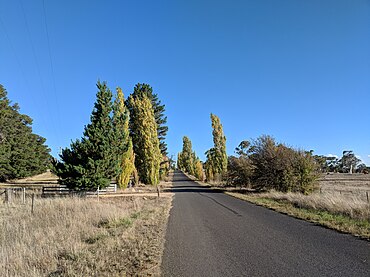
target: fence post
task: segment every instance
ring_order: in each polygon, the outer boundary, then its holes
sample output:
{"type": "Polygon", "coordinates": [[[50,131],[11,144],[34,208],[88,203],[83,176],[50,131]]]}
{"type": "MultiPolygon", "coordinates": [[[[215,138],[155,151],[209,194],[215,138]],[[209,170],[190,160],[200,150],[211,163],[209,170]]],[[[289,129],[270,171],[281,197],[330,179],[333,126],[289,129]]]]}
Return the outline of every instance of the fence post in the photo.
{"type": "Polygon", "coordinates": [[[7,188],[6,187],[5,194],[5,202],[9,204],[12,202],[11,191],[11,189],[7,188]]]}
{"type": "Polygon", "coordinates": [[[367,201],[369,204],[369,196],[368,192],[366,192],[367,201]]]}
{"type": "Polygon", "coordinates": [[[33,192],[32,196],[31,209],[31,214],[35,213],[34,212],[34,205],[35,199],[35,195],[33,192]]]}
{"type": "Polygon", "coordinates": [[[22,195],[22,203],[25,204],[25,188],[23,188],[22,195]]]}
{"type": "Polygon", "coordinates": [[[160,192],[158,184],[156,187],[157,187],[157,195],[159,199],[160,196],[160,192]]]}
{"type": "Polygon", "coordinates": [[[99,185],[97,191],[97,197],[99,203],[99,185]]]}

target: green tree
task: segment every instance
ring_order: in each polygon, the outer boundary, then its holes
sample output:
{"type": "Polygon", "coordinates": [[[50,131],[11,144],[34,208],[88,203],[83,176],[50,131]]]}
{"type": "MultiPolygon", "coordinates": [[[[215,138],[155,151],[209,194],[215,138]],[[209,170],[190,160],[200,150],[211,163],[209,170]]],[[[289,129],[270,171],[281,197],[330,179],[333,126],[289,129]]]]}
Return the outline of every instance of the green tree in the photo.
{"type": "Polygon", "coordinates": [[[343,151],[343,153],[342,157],[338,162],[339,166],[339,170],[344,173],[349,173],[352,169],[353,173],[357,167],[361,162],[362,161],[358,158],[356,156],[352,150],[345,150],[347,151],[343,151]]]}
{"type": "Polygon", "coordinates": [[[235,150],[237,156],[231,156],[228,158],[228,162],[227,181],[228,185],[239,186],[251,186],[251,179],[253,175],[254,166],[251,160],[248,155],[248,149],[250,145],[250,141],[242,141],[239,145],[235,150]]]}
{"type": "Polygon", "coordinates": [[[154,113],[150,99],[145,95],[138,97],[133,94],[128,97],[127,105],[130,111],[130,130],[134,148],[134,153],[136,154],[135,161],[136,168],[137,168],[139,177],[142,183],[156,185],[159,183],[159,172],[162,159],[157,132],[157,125],[155,120],[154,113]]]}
{"type": "Polygon", "coordinates": [[[7,97],[7,92],[4,87],[0,84],[0,181],[5,181],[10,179],[21,178],[45,172],[50,163],[51,157],[49,154],[50,150],[45,144],[46,140],[42,137],[33,133],[32,130],[32,119],[28,116],[20,113],[18,104],[11,105],[11,101],[7,97]]]}
{"type": "Polygon", "coordinates": [[[274,138],[267,136],[262,136],[253,141],[247,152],[254,168],[253,169],[252,184],[254,188],[261,190],[267,190],[274,189],[278,191],[289,192],[293,192],[310,193],[315,189],[319,171],[318,166],[311,153],[293,149],[282,144],[277,144],[274,138]]]}
{"type": "Polygon", "coordinates": [[[117,183],[120,188],[126,188],[129,182],[131,176],[135,168],[134,161],[134,155],[132,141],[129,135],[129,112],[125,104],[124,96],[121,88],[117,88],[117,93],[115,101],[113,107],[113,123],[116,136],[115,141],[117,144],[115,147],[117,151],[117,156],[122,158],[119,159],[119,164],[121,171],[117,178],[117,183]]]}
{"type": "Polygon", "coordinates": [[[85,127],[82,139],[71,143],[70,149],[63,149],[61,156],[62,162],[57,163],[56,168],[56,172],[61,178],[60,183],[74,189],[95,189],[99,187],[103,188],[109,185],[112,178],[116,178],[121,170],[120,166],[121,157],[118,156],[119,151],[118,149],[117,136],[111,116],[113,110],[112,93],[105,83],[98,82],[97,85],[98,90],[97,97],[91,117],[91,122],[85,127]]]}

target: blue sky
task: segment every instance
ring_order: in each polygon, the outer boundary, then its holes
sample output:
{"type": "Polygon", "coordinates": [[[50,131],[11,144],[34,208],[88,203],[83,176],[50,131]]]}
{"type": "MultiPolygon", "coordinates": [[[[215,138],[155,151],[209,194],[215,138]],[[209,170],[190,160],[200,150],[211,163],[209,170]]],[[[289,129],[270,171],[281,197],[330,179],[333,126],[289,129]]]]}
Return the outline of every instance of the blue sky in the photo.
{"type": "Polygon", "coordinates": [[[342,0],[220,1],[216,0],[152,1],[69,1],[45,0],[37,0],[0,0],[0,83],[6,87],[10,99],[20,104],[22,112],[34,118],[34,131],[45,137],[55,156],[60,147],[67,147],[72,140],[81,137],[84,125],[88,123],[95,99],[97,79],[106,80],[111,89],[120,86],[128,96],[135,84],[141,82],[149,83],[166,106],[169,130],[167,140],[170,154],[176,154],[181,148],[183,135],[189,136],[198,155],[204,160],[204,152],[212,146],[211,124],[209,116],[211,112],[219,116],[223,124],[227,140],[228,153],[231,154],[240,141],[268,134],[291,146],[312,150],[319,154],[332,154],[340,156],[343,150],[352,150],[370,165],[370,29],[370,0],[342,0]]]}

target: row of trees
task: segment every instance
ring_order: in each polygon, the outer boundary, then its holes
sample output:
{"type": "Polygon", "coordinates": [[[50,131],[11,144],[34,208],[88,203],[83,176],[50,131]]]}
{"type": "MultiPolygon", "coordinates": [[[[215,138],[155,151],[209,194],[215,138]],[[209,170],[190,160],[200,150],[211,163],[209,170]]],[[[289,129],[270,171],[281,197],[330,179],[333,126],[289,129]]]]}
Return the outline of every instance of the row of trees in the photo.
{"type": "MultiPolygon", "coordinates": [[[[364,173],[368,173],[368,169],[364,163],[355,155],[353,151],[347,150],[342,152],[343,153],[341,158],[333,157],[334,156],[313,155],[316,161],[320,167],[320,171],[324,173],[329,172],[349,173],[351,172],[364,173]]],[[[313,153],[313,151],[310,152],[313,153]]]]}
{"type": "Polygon", "coordinates": [[[177,168],[196,177],[197,179],[202,180],[204,179],[203,168],[202,164],[199,158],[196,154],[192,149],[192,144],[190,139],[186,136],[184,136],[183,139],[183,146],[182,151],[178,153],[177,162],[177,168]]]}
{"type": "MultiPolygon", "coordinates": [[[[236,149],[236,155],[228,157],[226,153],[226,140],[220,120],[216,115],[211,114],[213,142],[213,147],[206,152],[207,161],[203,164],[207,182],[225,183],[231,185],[249,186],[258,190],[266,190],[273,189],[286,192],[290,191],[308,193],[314,190],[319,171],[319,167],[311,152],[294,149],[276,141],[271,136],[262,136],[252,141],[242,141],[236,149]]],[[[178,155],[178,168],[193,175],[196,175],[194,164],[195,154],[192,150],[191,141],[186,137],[183,138],[183,149],[178,155]]]]}
{"type": "Polygon", "coordinates": [[[105,82],[97,82],[97,97],[91,117],[91,122],[85,127],[82,138],[72,142],[70,148],[62,149],[61,161],[55,162],[55,171],[60,178],[60,183],[74,189],[93,189],[108,186],[114,177],[122,188],[126,187],[131,177],[145,184],[157,185],[161,175],[165,175],[169,168],[167,160],[167,147],[165,141],[165,137],[168,129],[166,125],[167,119],[164,115],[165,107],[148,84],[137,84],[132,94],[125,100],[121,89],[117,87],[117,92],[114,102],[112,93],[105,82]]]}
{"type": "Polygon", "coordinates": [[[11,179],[26,177],[45,172],[49,166],[51,157],[49,153],[50,149],[45,144],[46,139],[32,132],[32,119],[28,116],[19,112],[20,109],[17,103],[12,104],[8,98],[6,89],[0,84],[0,181],[5,181],[11,179]]]}

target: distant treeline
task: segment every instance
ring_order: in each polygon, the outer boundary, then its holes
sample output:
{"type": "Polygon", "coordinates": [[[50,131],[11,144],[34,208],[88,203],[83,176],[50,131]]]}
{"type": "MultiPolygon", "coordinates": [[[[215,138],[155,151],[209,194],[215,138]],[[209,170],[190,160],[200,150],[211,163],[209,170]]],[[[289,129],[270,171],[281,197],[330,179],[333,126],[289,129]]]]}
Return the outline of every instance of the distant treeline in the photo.
{"type": "Polygon", "coordinates": [[[299,192],[307,194],[313,191],[317,188],[317,181],[321,173],[328,172],[360,172],[367,173],[368,169],[356,156],[352,151],[343,151],[343,158],[328,157],[324,156],[314,155],[312,151],[306,151],[290,147],[282,143],[277,143],[273,137],[266,135],[261,136],[255,140],[247,141],[242,141],[235,150],[235,155],[227,157],[226,150],[226,138],[223,132],[223,128],[219,118],[211,113],[214,146],[205,153],[207,158],[206,162],[202,164],[191,149],[191,142],[188,137],[184,137],[182,152],[178,153],[177,167],[182,170],[197,177],[198,179],[219,184],[234,186],[243,186],[252,188],[260,191],[273,189],[278,191],[289,192],[299,192]]]}

